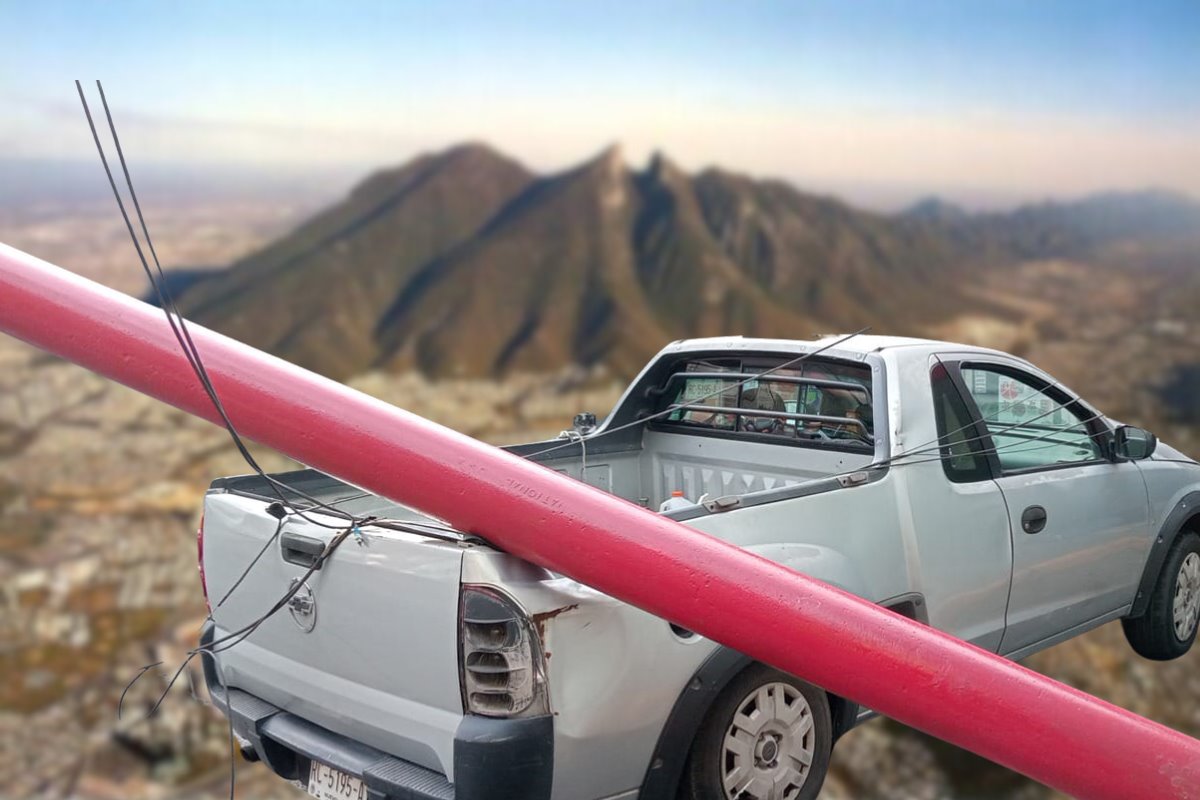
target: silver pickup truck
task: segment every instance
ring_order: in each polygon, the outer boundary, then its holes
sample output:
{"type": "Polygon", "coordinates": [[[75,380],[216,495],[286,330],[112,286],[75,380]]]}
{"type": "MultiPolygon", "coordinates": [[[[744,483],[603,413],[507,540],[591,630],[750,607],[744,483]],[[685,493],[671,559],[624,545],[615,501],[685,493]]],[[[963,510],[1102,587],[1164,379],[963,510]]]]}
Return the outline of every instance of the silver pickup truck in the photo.
{"type": "MultiPolygon", "coordinates": [[[[520,798],[570,800],[653,798],[799,799],[818,795],[834,741],[871,712],[673,624],[498,550],[467,531],[452,531],[417,512],[306,469],[278,477],[313,498],[374,521],[296,586],[344,520],[303,501],[285,508],[258,476],[219,479],[206,495],[199,567],[213,613],[202,640],[209,643],[249,624],[294,588],[288,604],[243,641],[203,661],[212,702],[229,716],[243,752],[319,798],[520,798]]],[[[567,438],[508,448],[560,472],[673,518],[1009,658],[1016,659],[1118,619],[1135,651],[1153,660],[1179,657],[1191,647],[1200,613],[1200,466],[1144,431],[1110,421],[1063,385],[1025,361],[997,351],[941,342],[860,335],[798,362],[834,342],[720,338],[673,342],[651,361],[600,426],[582,425],[567,438]]]]}

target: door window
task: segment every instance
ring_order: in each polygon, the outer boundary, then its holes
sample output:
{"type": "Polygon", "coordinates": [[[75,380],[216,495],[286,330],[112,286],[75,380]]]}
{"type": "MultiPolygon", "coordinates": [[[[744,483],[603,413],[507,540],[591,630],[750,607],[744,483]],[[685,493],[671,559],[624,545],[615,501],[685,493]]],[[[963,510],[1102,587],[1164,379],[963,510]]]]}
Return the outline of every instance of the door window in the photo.
{"type": "Polygon", "coordinates": [[[979,365],[962,367],[962,379],[976,406],[993,443],[1002,471],[1009,472],[1099,460],[1103,455],[1089,428],[1090,419],[1081,415],[1082,409],[1071,405],[1069,397],[1048,387],[1044,381],[1014,370],[979,365]]]}
{"type": "Polygon", "coordinates": [[[939,363],[931,372],[935,416],[939,438],[939,451],[944,472],[949,480],[956,483],[979,481],[991,478],[991,471],[984,451],[986,446],[978,434],[969,411],[945,366],[939,363]]]}

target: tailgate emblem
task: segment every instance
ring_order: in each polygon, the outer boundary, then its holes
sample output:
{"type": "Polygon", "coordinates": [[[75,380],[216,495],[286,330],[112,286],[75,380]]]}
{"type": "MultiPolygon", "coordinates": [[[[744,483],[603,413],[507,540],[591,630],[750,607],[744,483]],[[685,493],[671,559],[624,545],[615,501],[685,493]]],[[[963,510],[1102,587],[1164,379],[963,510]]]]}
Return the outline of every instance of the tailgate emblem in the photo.
{"type": "Polygon", "coordinates": [[[317,613],[315,596],[309,586],[298,578],[294,578],[289,587],[289,592],[299,584],[298,588],[287,604],[291,617],[298,626],[307,633],[314,629],[317,619],[317,613]]]}

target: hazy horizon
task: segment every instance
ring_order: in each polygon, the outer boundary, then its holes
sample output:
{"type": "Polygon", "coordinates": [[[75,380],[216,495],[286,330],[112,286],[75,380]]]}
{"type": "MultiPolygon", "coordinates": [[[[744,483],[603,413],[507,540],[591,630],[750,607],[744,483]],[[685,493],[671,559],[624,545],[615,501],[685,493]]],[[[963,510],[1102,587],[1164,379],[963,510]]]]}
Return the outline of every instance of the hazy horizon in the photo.
{"type": "Polygon", "coordinates": [[[1200,6],[1186,2],[1151,2],[1133,7],[1114,2],[927,4],[917,9],[895,0],[858,4],[765,2],[747,6],[670,0],[636,8],[526,1],[499,6],[470,2],[441,6],[376,1],[236,4],[217,0],[200,5],[58,3],[0,5],[0,26],[19,32],[0,56],[0,96],[8,115],[0,130],[0,151],[10,158],[85,161],[94,157],[72,80],[102,77],[131,157],[139,164],[215,164],[287,173],[299,170],[366,171],[466,140],[483,140],[539,171],[556,171],[585,159],[606,142],[621,141],[633,165],[660,148],[690,172],[714,164],[751,175],[781,178],[809,191],[835,194],[857,205],[890,211],[931,194],[974,208],[1006,207],[1030,201],[1157,186],[1200,196],[1200,6]]]}
{"type": "MultiPolygon", "coordinates": [[[[231,162],[176,162],[142,159],[129,152],[131,168],[140,190],[149,196],[168,195],[193,199],[297,193],[320,203],[334,202],[375,172],[400,166],[411,159],[468,144],[483,144],[516,159],[514,154],[482,140],[453,142],[412,153],[408,158],[387,160],[372,164],[262,164],[231,162]]],[[[900,212],[926,200],[940,200],[973,213],[1002,212],[1040,203],[1068,203],[1106,194],[1133,194],[1164,191],[1180,195],[1200,204],[1200,193],[1159,185],[1101,188],[1080,192],[1011,193],[993,190],[946,190],[933,185],[909,186],[872,181],[829,183],[806,182],[780,173],[744,171],[726,163],[712,162],[693,167],[682,165],[690,175],[711,167],[741,173],[758,179],[781,180],[806,193],[835,198],[855,207],[886,214],[900,212]]],[[[111,192],[97,156],[89,158],[0,158],[0,203],[111,203],[111,192]]],[[[628,168],[637,171],[647,167],[656,152],[674,161],[673,154],[658,147],[636,159],[618,142],[591,149],[572,162],[544,170],[525,163],[535,173],[550,175],[583,164],[615,144],[622,148],[628,168]]]]}

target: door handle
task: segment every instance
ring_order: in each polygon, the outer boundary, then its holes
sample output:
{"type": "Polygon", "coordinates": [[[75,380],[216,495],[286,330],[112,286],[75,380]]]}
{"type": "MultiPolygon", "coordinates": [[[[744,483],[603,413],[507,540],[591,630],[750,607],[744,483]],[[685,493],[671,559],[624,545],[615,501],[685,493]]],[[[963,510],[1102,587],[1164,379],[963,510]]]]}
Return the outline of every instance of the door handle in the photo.
{"type": "Polygon", "coordinates": [[[1036,504],[1025,509],[1021,517],[1021,525],[1024,532],[1028,534],[1035,534],[1041,532],[1046,526],[1048,515],[1044,507],[1036,504]]]}
{"type": "Polygon", "coordinates": [[[313,568],[320,569],[321,565],[318,561],[320,555],[324,552],[325,543],[318,539],[307,537],[291,532],[284,532],[280,538],[280,544],[283,561],[306,568],[313,568]]]}

